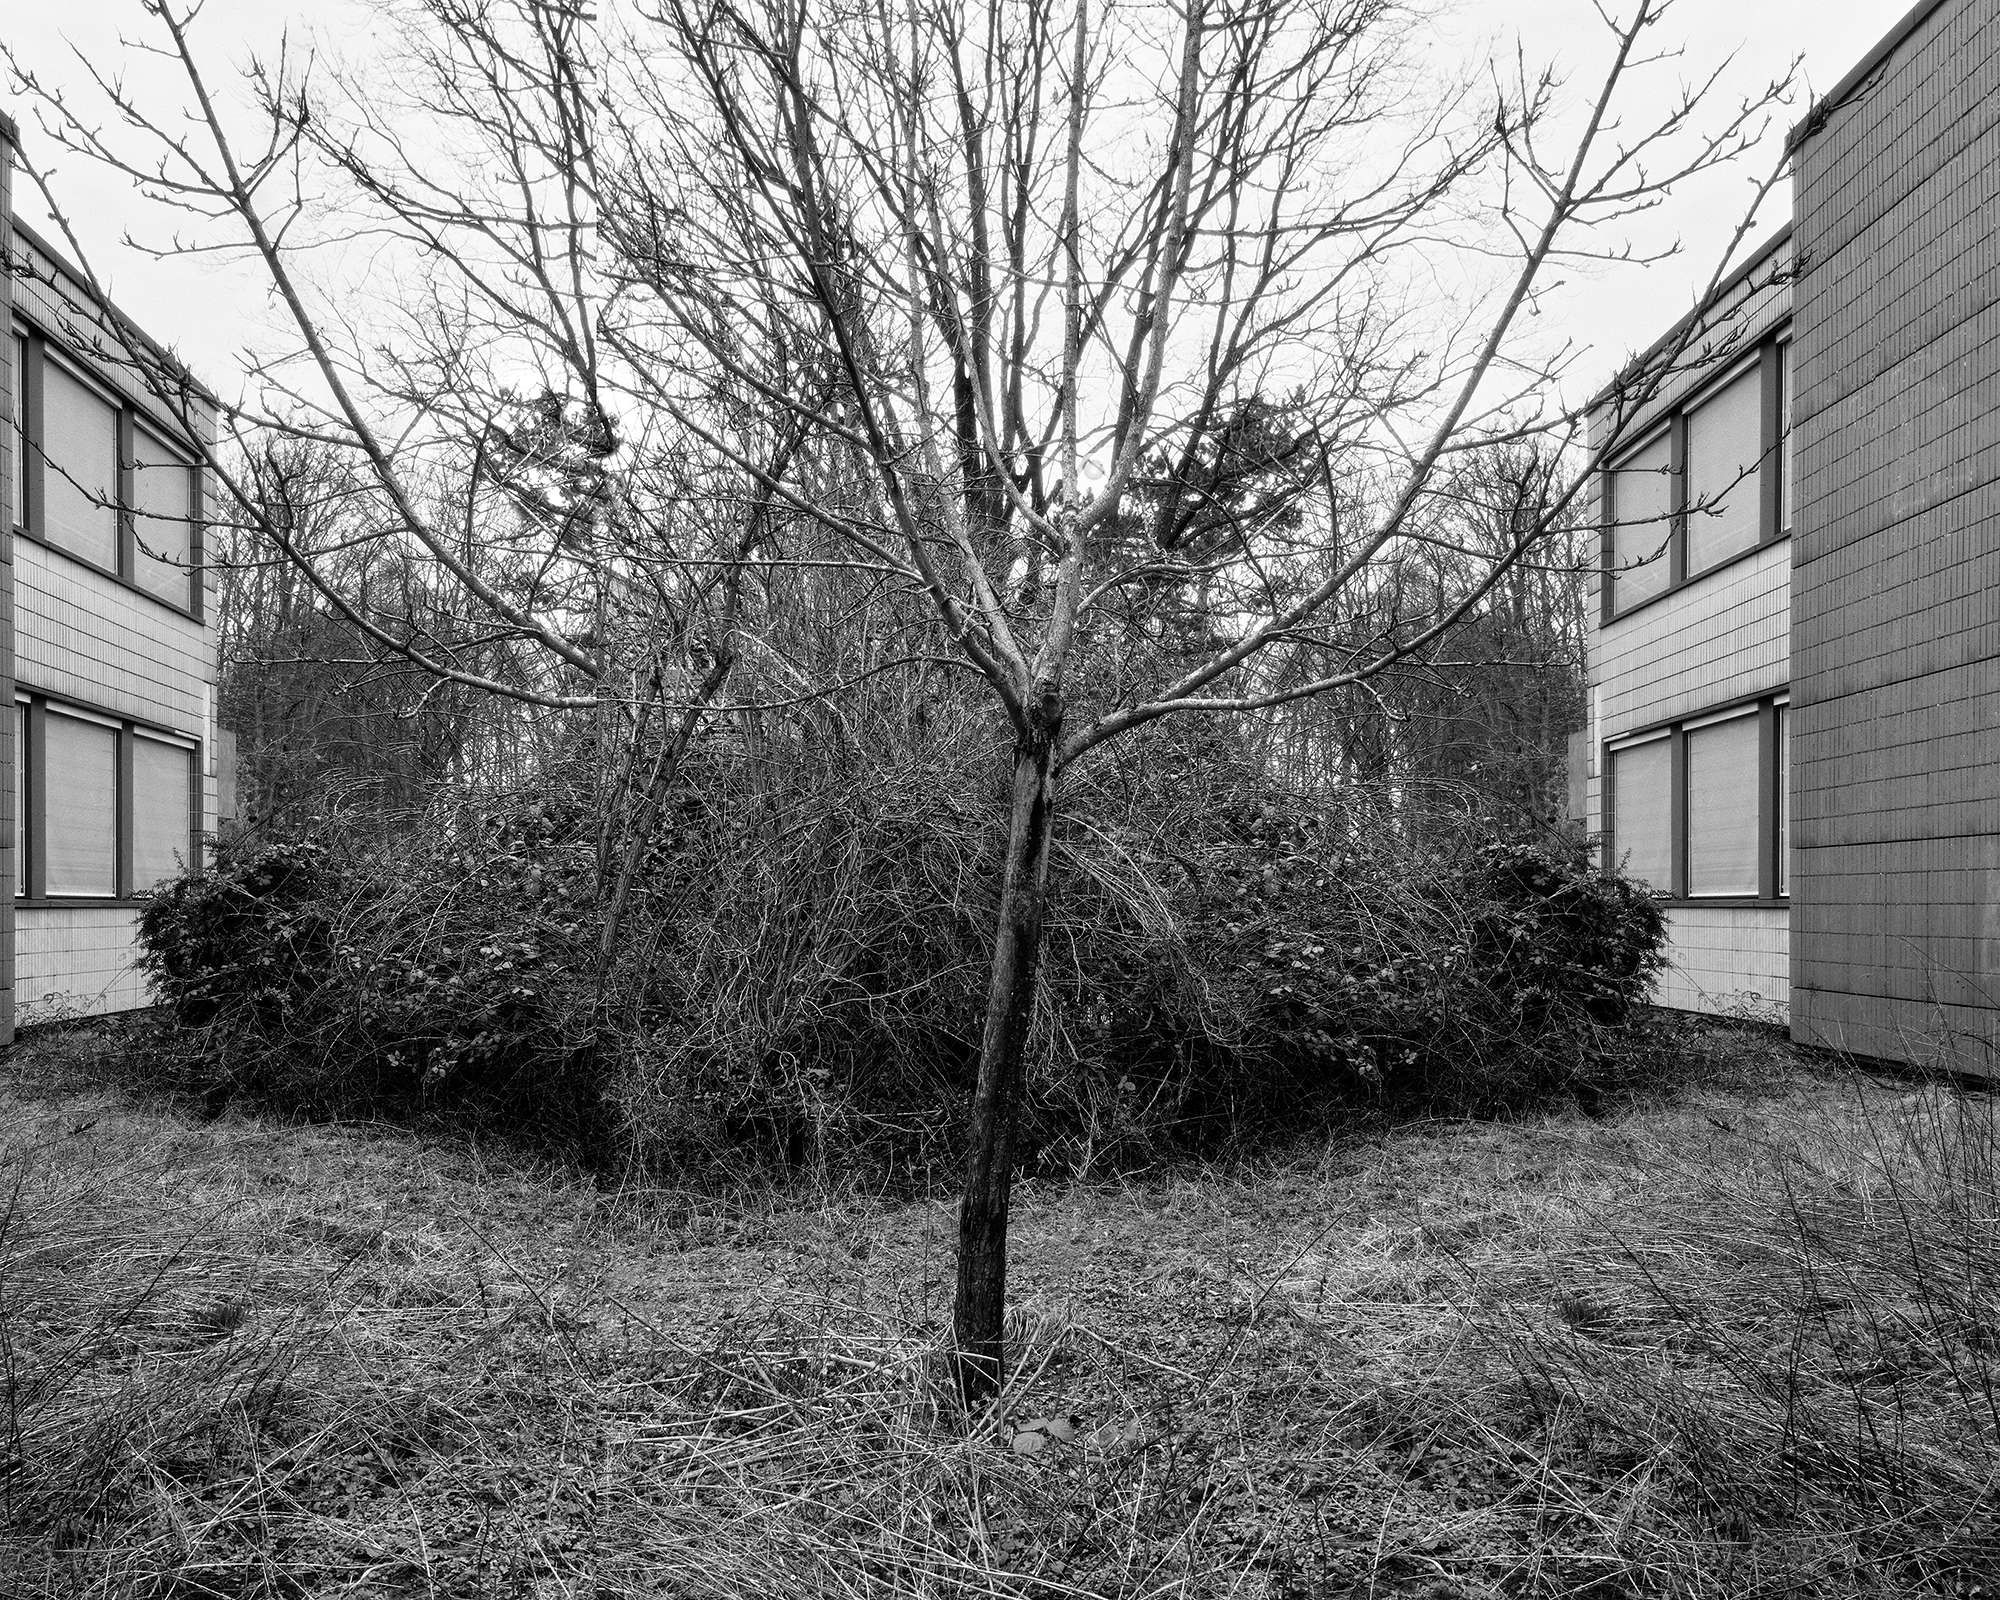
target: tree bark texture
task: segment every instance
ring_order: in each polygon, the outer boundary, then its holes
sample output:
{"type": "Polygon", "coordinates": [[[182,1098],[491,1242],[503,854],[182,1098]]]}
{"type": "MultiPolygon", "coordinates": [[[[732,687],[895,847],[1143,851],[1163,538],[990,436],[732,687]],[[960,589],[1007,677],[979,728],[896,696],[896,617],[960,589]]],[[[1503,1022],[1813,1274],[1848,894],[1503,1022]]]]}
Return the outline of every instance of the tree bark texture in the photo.
{"type": "Polygon", "coordinates": [[[1016,1115],[1039,969],[1047,889],[1047,871],[1055,805],[1054,762],[1061,721],[1060,706],[1047,696],[1031,711],[1014,750],[1007,851],[975,1093],[971,1112],[966,1177],[962,1201],[954,1323],[956,1377],[966,1405],[975,1406],[992,1396],[1004,1382],[1004,1326],[1008,1227],[1016,1115]]]}

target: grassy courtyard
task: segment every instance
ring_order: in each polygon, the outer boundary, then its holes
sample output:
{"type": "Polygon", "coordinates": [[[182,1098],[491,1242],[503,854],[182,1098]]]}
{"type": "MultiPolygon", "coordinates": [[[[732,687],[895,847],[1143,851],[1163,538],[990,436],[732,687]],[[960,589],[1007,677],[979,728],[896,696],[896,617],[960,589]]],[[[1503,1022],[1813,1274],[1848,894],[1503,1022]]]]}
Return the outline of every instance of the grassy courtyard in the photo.
{"type": "Polygon", "coordinates": [[[802,1181],[723,1194],[626,1188],[388,1129],[288,1124],[233,1110],[214,1120],[125,1086],[113,1036],[71,1030],[16,1049],[0,1092],[1,1589],[17,1596],[985,1596],[1983,1595],[2000,1569],[2000,1132],[1986,1098],[1832,1070],[1751,1031],[1691,1035],[1688,1082],[1645,1102],[1520,1122],[1364,1128],[1256,1163],[1159,1173],[1107,1185],[1028,1185],[1015,1212],[1015,1371],[1001,1407],[968,1419],[950,1405],[937,1352],[947,1313],[954,1217],[945,1200],[881,1199],[802,1181]]]}

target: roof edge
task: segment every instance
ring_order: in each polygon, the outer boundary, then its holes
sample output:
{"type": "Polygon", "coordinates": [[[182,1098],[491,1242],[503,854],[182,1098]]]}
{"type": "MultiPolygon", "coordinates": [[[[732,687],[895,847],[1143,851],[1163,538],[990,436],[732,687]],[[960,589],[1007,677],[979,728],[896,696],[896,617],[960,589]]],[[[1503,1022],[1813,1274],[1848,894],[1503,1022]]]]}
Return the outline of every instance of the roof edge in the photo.
{"type": "Polygon", "coordinates": [[[1792,240],[1793,224],[1788,220],[1761,243],[1736,270],[1718,284],[1713,294],[1674,322],[1664,333],[1643,350],[1632,356],[1586,403],[1585,411],[1593,411],[1620,389],[1630,375],[1646,367],[1677,338],[1711,311],[1715,303],[1749,279],[1755,271],[1792,240]]]}
{"type": "Polygon", "coordinates": [[[1789,155],[1822,129],[1828,118],[1855,94],[1887,59],[1943,4],[1945,0],[1919,0],[1829,92],[1818,98],[1787,136],[1785,149],[1789,155]]]}
{"type": "Polygon", "coordinates": [[[223,404],[214,391],[199,379],[182,359],[163,344],[107,296],[99,297],[83,271],[41,233],[18,216],[7,219],[12,230],[43,255],[81,292],[86,305],[94,306],[113,317],[122,329],[185,382],[199,398],[220,411],[223,404]]]}

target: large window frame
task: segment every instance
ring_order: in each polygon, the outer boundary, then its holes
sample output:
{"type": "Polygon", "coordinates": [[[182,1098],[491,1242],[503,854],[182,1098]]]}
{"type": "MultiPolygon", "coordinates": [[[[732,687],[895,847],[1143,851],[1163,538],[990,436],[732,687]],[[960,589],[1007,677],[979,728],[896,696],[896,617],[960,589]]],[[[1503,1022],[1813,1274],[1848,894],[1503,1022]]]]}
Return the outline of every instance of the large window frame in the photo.
{"type": "Polygon", "coordinates": [[[14,894],[17,906],[127,908],[141,905],[153,885],[135,882],[136,786],[134,769],[137,742],[145,740],[185,751],[188,756],[187,837],[183,860],[192,865],[202,858],[204,753],[201,740],[144,720],[130,718],[29,689],[19,689],[14,696],[17,824],[14,894]],[[101,726],[115,736],[115,827],[113,892],[106,893],[50,893],[48,889],[48,781],[47,728],[50,715],[101,726]]]}
{"type": "Polygon", "coordinates": [[[1668,758],[1668,801],[1669,883],[1653,885],[1655,895],[1670,905],[1683,907],[1748,906],[1782,907],[1789,905],[1789,809],[1792,786],[1788,771],[1789,690],[1724,703],[1668,722],[1633,730],[1601,744],[1599,769],[1603,776],[1603,859],[1606,870],[1616,870],[1628,849],[1617,839],[1617,757],[1622,752],[1665,740],[1668,758]],[[1737,719],[1755,716],[1757,723],[1757,888],[1754,892],[1693,893],[1695,833],[1690,818],[1689,737],[1737,719]]]}
{"type": "Polygon", "coordinates": [[[1663,419],[1655,419],[1637,439],[1606,464],[1600,475],[1600,504],[1604,509],[1600,546],[1600,625],[1629,617],[1685,587],[1748,558],[1790,536],[1793,518],[1792,478],[1787,469],[1791,452],[1790,329],[1786,326],[1762,341],[1753,353],[1732,364],[1683,400],[1663,419]],[[1758,525],[1756,541],[1705,566],[1689,569],[1690,422],[1705,404],[1754,371],[1759,375],[1759,440],[1757,460],[1758,525]],[[1614,544],[1617,527],[1616,481],[1620,472],[1664,440],[1668,448],[1668,529],[1660,559],[1667,563],[1667,583],[1621,606],[1617,599],[1619,567],[1614,544]]]}
{"type": "Polygon", "coordinates": [[[21,465],[17,471],[13,532],[119,584],[132,593],[196,621],[203,621],[205,552],[204,471],[199,460],[172,441],[175,433],[91,376],[83,363],[66,357],[59,346],[30,325],[17,322],[12,332],[14,360],[20,372],[15,388],[21,402],[15,425],[15,442],[21,465]],[[52,360],[68,377],[94,392],[115,413],[116,565],[109,568],[50,538],[47,526],[47,475],[50,469],[46,453],[45,372],[52,360]],[[144,510],[135,491],[135,430],[142,429],[168,453],[185,460],[189,476],[186,594],[176,599],[141,581],[138,523],[144,510]]]}

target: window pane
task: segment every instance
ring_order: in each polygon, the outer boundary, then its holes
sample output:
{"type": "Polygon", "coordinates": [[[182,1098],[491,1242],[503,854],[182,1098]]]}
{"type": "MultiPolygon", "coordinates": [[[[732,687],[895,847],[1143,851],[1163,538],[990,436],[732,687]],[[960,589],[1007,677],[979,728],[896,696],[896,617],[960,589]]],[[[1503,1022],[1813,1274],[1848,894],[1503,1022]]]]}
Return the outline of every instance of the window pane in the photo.
{"type": "Polygon", "coordinates": [[[1789,853],[1789,808],[1792,790],[1789,769],[1789,722],[1788,707],[1776,707],[1776,814],[1777,894],[1789,895],[1788,857],[1789,853]]]}
{"type": "Polygon", "coordinates": [[[26,517],[26,367],[28,355],[27,340],[15,335],[12,339],[10,451],[10,507],[13,526],[24,525],[26,517]]]}
{"type": "Polygon", "coordinates": [[[1755,894],[1759,887],[1758,843],[1760,834],[1759,719],[1754,713],[1689,732],[1686,737],[1689,893],[1694,895],[1755,894]]]}
{"type": "Polygon", "coordinates": [[[188,568],[192,471],[187,463],[142,429],[134,429],[133,523],[138,546],[135,557],[135,580],[148,591],[183,608],[190,606],[190,582],[188,568]]]}
{"type": "Polygon", "coordinates": [[[178,874],[190,855],[190,791],[192,751],[141,736],[134,740],[133,777],[133,826],[134,886],[142,891],[178,874]]]}
{"type": "Polygon", "coordinates": [[[46,811],[44,823],[46,845],[45,888],[50,895],[115,895],[117,890],[116,851],[117,754],[115,730],[50,712],[46,718],[46,811]]]}
{"type": "Polygon", "coordinates": [[[1672,505],[1669,440],[1665,435],[1629,458],[1611,473],[1610,509],[1612,517],[1613,611],[1623,610],[1668,588],[1671,576],[1667,547],[1670,534],[1672,505]]]}
{"type": "Polygon", "coordinates": [[[43,368],[45,534],[50,542],[106,569],[117,568],[116,463],[116,410],[51,360],[43,368]]]}
{"type": "Polygon", "coordinates": [[[1792,357],[1793,343],[1789,339],[1780,346],[1779,368],[1781,433],[1780,454],[1780,502],[1779,527],[1788,531],[1793,525],[1794,488],[1792,419],[1794,385],[1792,357]]]}
{"type": "Polygon", "coordinates": [[[1672,892],[1672,853],[1670,831],[1670,741],[1663,738],[1640,746],[1611,752],[1614,815],[1611,840],[1627,875],[1663,892],[1672,892]]]}
{"type": "Polygon", "coordinates": [[[1692,575],[1757,545],[1760,515],[1759,470],[1762,418],[1760,369],[1755,367],[1723,388],[1689,416],[1688,455],[1687,569],[1692,575]]]}
{"type": "Polygon", "coordinates": [[[27,892],[26,857],[26,842],[28,771],[27,706],[16,701],[14,724],[14,787],[15,810],[14,831],[15,893],[21,895],[27,892]]]}

